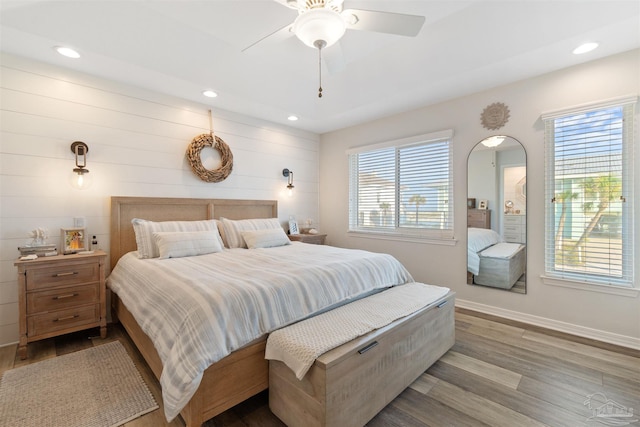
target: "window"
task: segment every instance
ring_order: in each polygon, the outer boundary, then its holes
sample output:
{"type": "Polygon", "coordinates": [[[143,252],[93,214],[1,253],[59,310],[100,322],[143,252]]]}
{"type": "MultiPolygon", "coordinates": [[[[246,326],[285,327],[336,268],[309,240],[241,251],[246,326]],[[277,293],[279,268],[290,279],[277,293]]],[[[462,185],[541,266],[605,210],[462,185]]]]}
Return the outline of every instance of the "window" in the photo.
{"type": "Polygon", "coordinates": [[[452,177],[452,131],[444,131],[371,146],[357,148],[348,151],[350,168],[350,213],[349,230],[358,232],[388,234],[403,236],[439,239],[453,239],[452,177]]]}
{"type": "Polygon", "coordinates": [[[603,285],[633,286],[633,155],[633,123],[635,99],[594,107],[543,116],[545,127],[546,186],[546,211],[545,268],[547,277],[603,285]]]}

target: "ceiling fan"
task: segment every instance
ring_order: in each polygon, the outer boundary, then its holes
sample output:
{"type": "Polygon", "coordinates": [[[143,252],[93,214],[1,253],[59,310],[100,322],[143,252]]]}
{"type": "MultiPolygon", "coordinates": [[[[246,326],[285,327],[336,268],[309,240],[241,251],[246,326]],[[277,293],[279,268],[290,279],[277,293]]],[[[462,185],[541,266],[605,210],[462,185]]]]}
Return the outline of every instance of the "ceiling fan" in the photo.
{"type": "MultiPolygon", "coordinates": [[[[344,0],[274,0],[279,3],[298,11],[299,14],[295,21],[257,41],[243,50],[244,51],[254,46],[260,42],[278,33],[285,32],[293,33],[307,46],[318,49],[320,62],[323,49],[333,45],[340,40],[347,30],[360,30],[378,32],[414,37],[418,34],[424,23],[426,17],[422,16],[385,12],[343,8],[344,0]]],[[[322,88],[320,84],[318,97],[322,97],[322,88]]],[[[320,82],[321,80],[321,66],[320,68],[320,82]]]]}

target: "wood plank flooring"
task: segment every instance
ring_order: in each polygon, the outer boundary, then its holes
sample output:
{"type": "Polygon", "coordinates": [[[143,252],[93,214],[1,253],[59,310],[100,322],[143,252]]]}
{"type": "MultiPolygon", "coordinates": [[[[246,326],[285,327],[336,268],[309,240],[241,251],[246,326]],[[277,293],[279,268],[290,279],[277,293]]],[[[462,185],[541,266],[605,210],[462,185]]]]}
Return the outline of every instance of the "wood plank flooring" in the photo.
{"type": "MultiPolygon", "coordinates": [[[[472,426],[597,426],[608,425],[590,419],[596,406],[601,406],[600,395],[593,396],[591,408],[588,404],[591,394],[600,393],[615,404],[624,406],[636,414],[629,420],[638,420],[640,409],[640,351],[598,342],[462,309],[456,309],[456,345],[372,420],[367,425],[371,427],[472,426]]],[[[87,338],[96,331],[87,331],[29,344],[29,360],[21,361],[16,354],[16,346],[0,348],[0,374],[9,369],[115,340],[121,341],[140,370],[156,400],[161,405],[159,384],[120,325],[110,325],[108,338],[104,340],[87,338]]],[[[269,411],[266,391],[207,422],[205,427],[267,427],[284,425],[269,411]]],[[[180,427],[185,425],[180,418],[168,424],[160,409],[128,423],[125,427],[180,427]]],[[[640,420],[630,424],[640,426],[640,420]]]]}

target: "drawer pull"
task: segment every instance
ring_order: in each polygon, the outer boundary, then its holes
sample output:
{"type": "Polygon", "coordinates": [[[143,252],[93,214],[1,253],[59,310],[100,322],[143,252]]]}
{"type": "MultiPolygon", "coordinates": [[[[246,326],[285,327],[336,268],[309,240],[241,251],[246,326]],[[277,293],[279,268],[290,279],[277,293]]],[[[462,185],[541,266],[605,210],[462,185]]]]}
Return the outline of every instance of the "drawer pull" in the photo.
{"type": "Polygon", "coordinates": [[[362,354],[368,351],[379,344],[377,343],[379,342],[375,341],[370,344],[366,346],[359,350],[358,351],[359,354],[362,354]]]}
{"type": "Polygon", "coordinates": [[[53,300],[57,300],[62,299],[75,297],[79,295],[78,293],[72,293],[70,294],[60,295],[52,297],[53,300]]]}
{"type": "Polygon", "coordinates": [[[77,272],[68,272],[64,273],[58,273],[53,275],[53,277],[61,277],[75,275],[79,273],[77,272]]]}
{"type": "Polygon", "coordinates": [[[68,316],[55,319],[52,321],[55,322],[69,320],[74,319],[80,317],[77,313],[76,315],[68,316]]]}
{"type": "Polygon", "coordinates": [[[439,304],[435,307],[440,308],[441,308],[447,304],[449,302],[447,301],[443,301],[443,302],[439,304]]]}

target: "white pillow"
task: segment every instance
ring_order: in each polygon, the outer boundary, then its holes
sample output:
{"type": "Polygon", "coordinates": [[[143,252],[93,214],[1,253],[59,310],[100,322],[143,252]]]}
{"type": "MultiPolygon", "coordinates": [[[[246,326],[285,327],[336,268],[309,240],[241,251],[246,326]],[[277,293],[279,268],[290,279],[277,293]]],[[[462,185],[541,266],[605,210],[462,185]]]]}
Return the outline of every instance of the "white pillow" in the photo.
{"type": "Polygon", "coordinates": [[[287,245],[292,244],[282,228],[276,229],[266,229],[251,231],[241,231],[241,234],[249,249],[263,248],[267,248],[287,245]]]}
{"type": "Polygon", "coordinates": [[[221,246],[223,246],[222,240],[218,232],[217,224],[218,220],[182,221],[169,221],[157,222],[134,218],[132,222],[137,245],[138,257],[143,259],[160,257],[159,250],[153,234],[155,232],[168,232],[209,231],[215,231],[219,240],[221,246]]]}
{"type": "Polygon", "coordinates": [[[282,228],[277,218],[260,219],[230,220],[226,218],[220,218],[223,226],[226,246],[229,248],[246,248],[247,246],[244,239],[241,234],[242,231],[251,231],[267,229],[282,229],[282,228]]]}
{"type": "Polygon", "coordinates": [[[175,258],[200,255],[217,252],[221,252],[223,249],[217,235],[217,231],[196,231],[192,232],[154,232],[153,235],[158,247],[160,259],[175,258]]]}

